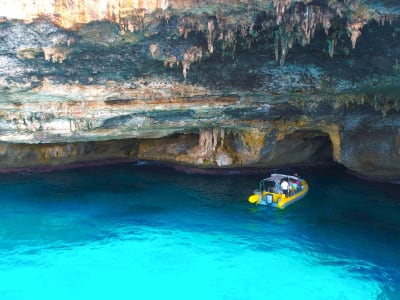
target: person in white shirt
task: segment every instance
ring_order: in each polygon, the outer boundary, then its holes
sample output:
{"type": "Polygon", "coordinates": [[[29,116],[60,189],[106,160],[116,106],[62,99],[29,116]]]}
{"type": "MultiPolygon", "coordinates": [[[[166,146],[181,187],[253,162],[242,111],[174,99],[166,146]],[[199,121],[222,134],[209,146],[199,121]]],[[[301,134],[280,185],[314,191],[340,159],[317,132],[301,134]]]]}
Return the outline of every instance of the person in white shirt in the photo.
{"type": "Polygon", "coordinates": [[[288,196],[288,186],[289,186],[288,182],[284,179],[281,183],[281,188],[283,193],[287,196],[288,196]]]}

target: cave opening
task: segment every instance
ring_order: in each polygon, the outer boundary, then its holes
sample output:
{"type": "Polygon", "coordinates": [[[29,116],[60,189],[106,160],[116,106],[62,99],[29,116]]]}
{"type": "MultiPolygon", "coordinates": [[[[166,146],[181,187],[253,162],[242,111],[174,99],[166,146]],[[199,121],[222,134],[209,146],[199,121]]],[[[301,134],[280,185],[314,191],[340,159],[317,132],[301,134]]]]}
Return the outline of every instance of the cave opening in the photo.
{"type": "Polygon", "coordinates": [[[299,130],[286,135],[281,139],[274,138],[277,140],[274,144],[267,141],[262,153],[261,162],[268,165],[314,165],[334,163],[333,148],[332,142],[328,134],[319,130],[299,130]]]}
{"type": "Polygon", "coordinates": [[[308,131],[304,130],[300,130],[295,132],[288,136],[290,142],[295,148],[293,149],[298,156],[297,158],[302,160],[303,163],[312,165],[316,164],[329,163],[334,163],[333,152],[333,145],[331,140],[328,134],[324,132],[316,130],[308,131]]]}

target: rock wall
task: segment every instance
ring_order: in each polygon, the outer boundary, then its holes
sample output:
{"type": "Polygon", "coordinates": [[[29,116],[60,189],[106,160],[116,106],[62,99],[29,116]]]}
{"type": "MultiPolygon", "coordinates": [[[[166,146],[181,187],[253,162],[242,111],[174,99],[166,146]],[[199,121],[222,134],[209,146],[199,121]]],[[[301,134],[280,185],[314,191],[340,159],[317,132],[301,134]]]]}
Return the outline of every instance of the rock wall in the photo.
{"type": "Polygon", "coordinates": [[[39,168],[97,161],[146,159],[165,161],[207,168],[258,167],[311,164],[330,159],[344,165],[355,173],[372,178],[396,180],[400,178],[400,131],[399,104],[400,46],[399,24],[400,8],[390,1],[358,1],[354,0],[300,1],[117,1],[17,1],[0,2],[0,40],[0,168],[4,171],[27,167],[39,168]]]}

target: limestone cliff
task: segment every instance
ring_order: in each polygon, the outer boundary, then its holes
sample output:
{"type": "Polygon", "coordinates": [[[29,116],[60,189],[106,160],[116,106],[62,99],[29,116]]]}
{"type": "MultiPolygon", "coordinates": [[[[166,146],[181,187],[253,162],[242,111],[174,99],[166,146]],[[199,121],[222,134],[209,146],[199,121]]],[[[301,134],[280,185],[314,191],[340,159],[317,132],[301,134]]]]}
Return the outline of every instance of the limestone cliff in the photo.
{"type": "Polygon", "coordinates": [[[400,179],[400,83],[400,5],[394,0],[259,0],[215,1],[163,0],[138,1],[130,0],[58,0],[46,1],[4,0],[0,4],[0,168],[5,171],[23,167],[43,167],[112,159],[142,159],[159,160],[204,167],[283,166],[323,161],[331,159],[364,176],[379,179],[400,179]]]}

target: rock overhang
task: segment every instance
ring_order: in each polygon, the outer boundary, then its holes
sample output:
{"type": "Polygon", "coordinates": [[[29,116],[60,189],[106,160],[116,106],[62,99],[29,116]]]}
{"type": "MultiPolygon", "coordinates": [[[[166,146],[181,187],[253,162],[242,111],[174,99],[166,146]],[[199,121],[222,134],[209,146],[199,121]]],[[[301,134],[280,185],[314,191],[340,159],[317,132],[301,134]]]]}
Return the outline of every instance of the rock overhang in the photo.
{"type": "MultiPolygon", "coordinates": [[[[237,166],[275,163],[259,157],[267,142],[296,136],[295,132],[320,132],[331,140],[334,159],[361,174],[373,175],[366,166],[373,157],[367,147],[354,147],[352,139],[370,144],[368,137],[384,133],[386,146],[380,147],[390,152],[391,170],[386,173],[387,163],[383,164],[379,176],[396,177],[399,173],[399,150],[395,141],[398,135],[398,85],[400,55],[397,50],[400,43],[398,25],[398,4],[392,1],[277,1],[216,1],[211,5],[201,1],[141,1],[142,5],[118,1],[120,15],[106,14],[107,8],[94,12],[88,5],[97,1],[85,1],[80,14],[65,13],[35,15],[31,6],[31,17],[22,21],[5,19],[0,25],[3,43],[0,52],[1,123],[2,131],[1,140],[8,143],[38,144],[73,143],[91,141],[146,139],[135,155],[142,157],[196,164],[200,166],[226,165],[237,166]],[[158,138],[160,143],[173,143],[173,135],[178,135],[179,153],[173,153],[171,145],[168,156],[149,139],[158,138]],[[355,155],[364,155],[363,163],[356,163],[355,155]],[[183,139],[191,145],[182,154],[183,139]],[[196,137],[200,140],[197,148],[191,144],[196,137]]],[[[69,1],[70,12],[76,11],[75,1],[69,1]]],[[[59,5],[60,13],[69,7],[59,5]]],[[[36,1],[37,7],[46,2],[36,1]]]]}

